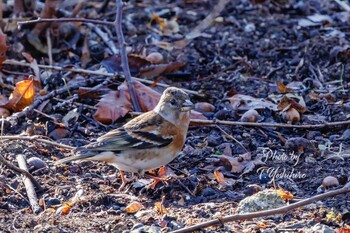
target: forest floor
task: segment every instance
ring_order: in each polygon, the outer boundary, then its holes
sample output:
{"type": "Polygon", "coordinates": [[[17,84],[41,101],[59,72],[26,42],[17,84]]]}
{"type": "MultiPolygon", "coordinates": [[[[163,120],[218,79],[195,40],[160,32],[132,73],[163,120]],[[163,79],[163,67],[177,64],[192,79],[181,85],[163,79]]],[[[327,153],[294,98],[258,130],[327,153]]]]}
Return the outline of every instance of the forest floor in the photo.
{"type": "MultiPolygon", "coordinates": [[[[56,160],[73,155],[71,150],[39,140],[20,140],[27,135],[44,135],[44,139],[75,147],[89,143],[105,133],[124,124],[135,115],[129,114],[116,120],[113,124],[102,124],[95,114],[101,95],[116,90],[124,81],[121,76],[103,75],[110,70],[122,73],[116,56],[109,57],[118,49],[117,38],[113,26],[75,22],[52,23],[50,33],[52,48],[48,53],[46,28],[36,35],[35,24],[27,24],[19,28],[13,25],[13,6],[4,4],[2,28],[7,37],[8,48],[0,79],[2,96],[9,97],[16,83],[34,74],[41,84],[39,92],[34,98],[35,108],[14,112],[10,109],[10,115],[2,121],[2,136],[17,135],[17,139],[1,139],[1,155],[17,167],[17,155],[22,154],[26,157],[29,171],[44,189],[37,193],[41,213],[34,214],[28,199],[22,176],[0,163],[0,232],[168,232],[236,213],[237,207],[243,199],[257,192],[274,188],[290,192],[294,197],[291,201],[306,199],[343,186],[349,181],[350,171],[350,84],[350,46],[350,14],[335,1],[297,1],[254,1],[242,0],[230,1],[209,26],[198,32],[194,30],[214,10],[216,1],[177,0],[171,1],[129,1],[124,6],[122,23],[127,49],[132,54],[130,68],[133,76],[149,80],[159,94],[165,89],[156,84],[166,84],[194,91],[190,96],[198,111],[204,111],[199,118],[234,122],[257,121],[255,125],[226,125],[210,126],[197,123],[190,126],[185,145],[179,156],[167,166],[169,181],[160,183],[153,189],[148,189],[149,180],[143,179],[128,184],[123,192],[118,191],[121,181],[120,176],[113,166],[104,163],[87,161],[65,165],[55,165],[56,160]],[[62,70],[39,67],[32,62],[31,68],[8,61],[27,62],[21,52],[26,52],[41,65],[50,64],[48,54],[52,53],[52,65],[66,68],[62,70]],[[148,62],[144,57],[161,52],[166,70],[148,62]],[[99,29],[110,39],[105,44],[95,29],[99,29]],[[185,44],[183,38],[190,33],[196,37],[185,44]],[[248,109],[252,115],[241,117],[248,109]],[[32,39],[33,33],[40,41],[32,39]],[[99,72],[87,74],[90,70],[99,72]]],[[[350,193],[328,198],[283,214],[226,223],[200,230],[209,232],[350,232],[350,193]]],[[[103,3],[97,0],[84,2],[76,16],[114,21],[116,4],[112,0],[106,9],[100,10],[103,3]]],[[[56,17],[69,16],[75,6],[58,3],[56,17]]],[[[28,10],[21,16],[23,20],[34,19],[39,15],[28,10]]],[[[110,100],[109,105],[117,105],[118,101],[110,100]]]]}

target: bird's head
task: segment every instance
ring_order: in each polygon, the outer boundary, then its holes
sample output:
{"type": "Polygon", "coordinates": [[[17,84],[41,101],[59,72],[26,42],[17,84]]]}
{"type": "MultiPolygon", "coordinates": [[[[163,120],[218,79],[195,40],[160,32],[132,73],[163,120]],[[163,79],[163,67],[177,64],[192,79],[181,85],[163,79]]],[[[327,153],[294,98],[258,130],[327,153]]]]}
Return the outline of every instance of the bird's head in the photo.
{"type": "Polygon", "coordinates": [[[173,121],[180,118],[184,115],[188,116],[189,115],[189,111],[193,108],[193,103],[191,102],[188,94],[182,90],[178,88],[174,87],[168,87],[163,93],[161,97],[159,102],[155,108],[154,111],[162,116],[166,119],[173,123],[175,123],[173,121]]]}

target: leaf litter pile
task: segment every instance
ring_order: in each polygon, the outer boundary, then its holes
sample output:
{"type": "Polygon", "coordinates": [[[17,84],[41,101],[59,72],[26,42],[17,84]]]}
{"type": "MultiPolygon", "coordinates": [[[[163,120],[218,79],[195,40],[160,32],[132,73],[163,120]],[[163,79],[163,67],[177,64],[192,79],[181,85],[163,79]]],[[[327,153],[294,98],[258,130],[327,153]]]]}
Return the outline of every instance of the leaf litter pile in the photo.
{"type": "MultiPolygon", "coordinates": [[[[131,94],[126,83],[114,24],[116,3],[112,1],[79,1],[75,3],[48,0],[44,2],[34,1],[29,5],[21,1],[3,3],[0,39],[1,86],[0,99],[1,132],[0,195],[0,228],[2,232],[168,232],[238,213],[248,213],[276,208],[343,187],[349,181],[350,155],[350,66],[349,27],[350,9],[346,1],[251,0],[225,1],[178,0],[174,1],[128,1],[123,7],[122,28],[125,38],[130,70],[141,112],[152,110],[166,86],[176,86],[188,91],[196,107],[191,113],[192,120],[184,148],[178,157],[168,165],[150,173],[166,180],[150,188],[151,180],[143,178],[128,184],[124,191],[118,192],[121,180],[114,167],[103,163],[86,161],[64,165],[54,165],[55,161],[73,155],[70,148],[61,147],[58,143],[73,147],[85,145],[107,132],[124,124],[138,114],[133,107],[131,94]],[[20,161],[24,157],[28,171],[42,188],[35,187],[37,201],[35,205],[27,186],[28,180],[10,165],[24,168],[20,161]],[[94,23],[86,21],[54,21],[63,18],[104,19],[111,23],[94,23]],[[18,22],[39,18],[51,18],[54,22],[25,23],[18,27],[18,22]]],[[[281,214],[255,219],[227,222],[201,230],[208,232],[260,232],[272,230],[307,232],[350,232],[350,194],[342,194],[281,214]]]]}

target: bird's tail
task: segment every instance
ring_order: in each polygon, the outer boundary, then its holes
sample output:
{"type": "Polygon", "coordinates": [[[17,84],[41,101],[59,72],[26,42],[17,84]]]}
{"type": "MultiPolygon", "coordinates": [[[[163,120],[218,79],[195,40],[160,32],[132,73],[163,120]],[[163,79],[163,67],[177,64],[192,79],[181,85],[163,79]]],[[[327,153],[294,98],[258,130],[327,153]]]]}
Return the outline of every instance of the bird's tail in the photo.
{"type": "Polygon", "coordinates": [[[68,163],[73,161],[82,160],[89,160],[90,157],[90,159],[96,155],[96,153],[83,153],[73,156],[62,159],[55,162],[55,164],[63,164],[68,163]]]}

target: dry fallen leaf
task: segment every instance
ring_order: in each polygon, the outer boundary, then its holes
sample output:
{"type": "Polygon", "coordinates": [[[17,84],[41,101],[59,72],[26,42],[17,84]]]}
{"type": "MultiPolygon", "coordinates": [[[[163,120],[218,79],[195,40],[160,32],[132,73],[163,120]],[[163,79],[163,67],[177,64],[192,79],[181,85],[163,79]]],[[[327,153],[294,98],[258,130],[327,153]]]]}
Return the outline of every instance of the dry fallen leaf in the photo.
{"type": "Polygon", "coordinates": [[[164,205],[164,204],[161,203],[161,202],[157,202],[156,201],[155,206],[156,211],[162,215],[167,214],[168,212],[164,205]]]}
{"type": "Polygon", "coordinates": [[[34,86],[34,81],[33,76],[29,76],[29,80],[24,80],[17,83],[16,82],[16,86],[14,90],[11,94],[9,102],[4,106],[8,108],[9,108],[16,112],[21,111],[26,107],[30,105],[34,102],[35,91],[34,86]]]}
{"type": "Polygon", "coordinates": [[[257,109],[261,109],[268,108],[274,111],[277,111],[277,106],[273,103],[267,100],[246,95],[240,94],[236,94],[228,99],[230,102],[234,110],[244,110],[257,109]]]}
{"type": "Polygon", "coordinates": [[[227,170],[232,172],[233,173],[240,173],[244,174],[248,173],[254,169],[257,165],[265,165],[265,164],[260,158],[256,158],[252,161],[250,151],[246,153],[235,157],[223,155],[215,155],[216,158],[211,158],[207,159],[213,161],[215,166],[221,166],[225,168],[227,170]]]}
{"type": "Polygon", "coordinates": [[[281,197],[281,199],[288,201],[292,200],[294,197],[292,193],[288,191],[282,189],[278,189],[277,191],[276,189],[277,194],[281,197]]]}
{"type": "Polygon", "coordinates": [[[136,201],[134,201],[128,205],[125,209],[125,212],[128,213],[135,213],[142,209],[143,207],[143,206],[140,202],[136,201]]]}
{"type": "Polygon", "coordinates": [[[284,95],[280,101],[280,102],[277,107],[277,109],[281,111],[286,110],[287,110],[291,107],[295,109],[300,113],[305,113],[307,110],[306,106],[305,108],[305,103],[302,97],[298,97],[293,95],[284,95]],[[298,102],[295,102],[297,101],[293,99],[295,98],[298,98],[298,102]]]}
{"type": "Polygon", "coordinates": [[[127,95],[126,96],[125,90],[119,90],[117,91],[111,91],[103,96],[99,102],[96,106],[97,109],[94,115],[94,118],[100,122],[105,124],[109,124],[114,122],[118,119],[125,116],[132,108],[131,102],[128,98],[129,94],[127,95]]]}
{"type": "Polygon", "coordinates": [[[218,182],[219,183],[224,186],[231,186],[237,183],[237,181],[231,178],[225,178],[221,171],[216,170],[215,172],[214,170],[214,175],[216,179],[218,182]]]}
{"type": "Polygon", "coordinates": [[[7,35],[3,33],[1,29],[0,30],[0,69],[2,68],[2,64],[6,59],[6,52],[8,48],[6,41],[7,40],[6,36],[7,35]]]}

